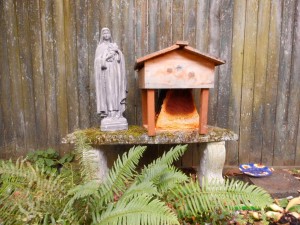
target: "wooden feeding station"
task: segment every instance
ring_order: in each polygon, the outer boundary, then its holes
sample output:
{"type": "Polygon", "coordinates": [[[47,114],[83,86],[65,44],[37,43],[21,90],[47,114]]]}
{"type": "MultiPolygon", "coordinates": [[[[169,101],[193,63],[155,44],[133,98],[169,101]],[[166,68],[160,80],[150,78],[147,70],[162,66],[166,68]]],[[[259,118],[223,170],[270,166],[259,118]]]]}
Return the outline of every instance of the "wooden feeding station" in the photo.
{"type": "Polygon", "coordinates": [[[135,70],[138,70],[138,77],[139,87],[142,92],[142,118],[143,126],[147,128],[149,136],[155,136],[156,132],[170,130],[198,129],[200,134],[207,134],[207,125],[209,89],[214,87],[214,75],[215,67],[226,62],[206,54],[201,53],[197,50],[189,46],[187,42],[181,41],[177,41],[174,45],[156,52],[150,54],[137,59],[135,65],[135,70]],[[195,104],[193,94],[193,89],[200,89],[199,94],[200,106],[198,111],[195,104]]]}

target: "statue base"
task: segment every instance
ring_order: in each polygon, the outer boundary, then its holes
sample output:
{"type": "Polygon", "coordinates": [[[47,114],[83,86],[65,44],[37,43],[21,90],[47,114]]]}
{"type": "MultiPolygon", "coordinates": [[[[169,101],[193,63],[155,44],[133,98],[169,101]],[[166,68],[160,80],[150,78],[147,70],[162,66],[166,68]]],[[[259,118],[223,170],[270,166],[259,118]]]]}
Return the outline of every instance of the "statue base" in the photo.
{"type": "Polygon", "coordinates": [[[124,130],[128,130],[128,124],[127,119],[123,117],[118,118],[112,117],[114,118],[109,118],[107,117],[103,119],[102,118],[101,123],[100,130],[103,131],[113,131],[124,130]]]}

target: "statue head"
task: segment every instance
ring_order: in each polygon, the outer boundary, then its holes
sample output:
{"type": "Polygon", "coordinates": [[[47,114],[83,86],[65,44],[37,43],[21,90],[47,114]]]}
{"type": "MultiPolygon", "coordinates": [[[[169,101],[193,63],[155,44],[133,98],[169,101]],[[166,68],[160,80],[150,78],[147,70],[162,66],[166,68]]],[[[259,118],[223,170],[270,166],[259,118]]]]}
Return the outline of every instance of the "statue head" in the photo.
{"type": "Polygon", "coordinates": [[[105,27],[103,29],[102,27],[100,39],[100,43],[105,42],[103,41],[113,42],[111,35],[111,33],[109,29],[110,28],[105,27]]]}

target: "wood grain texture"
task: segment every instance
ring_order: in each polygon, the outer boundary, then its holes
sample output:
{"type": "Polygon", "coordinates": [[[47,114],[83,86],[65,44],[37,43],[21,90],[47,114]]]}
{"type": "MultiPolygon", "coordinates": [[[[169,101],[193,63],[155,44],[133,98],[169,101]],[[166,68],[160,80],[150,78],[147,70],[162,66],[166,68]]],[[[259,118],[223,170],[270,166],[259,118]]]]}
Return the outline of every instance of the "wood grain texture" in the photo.
{"type": "Polygon", "coordinates": [[[172,1],[168,0],[162,0],[160,1],[159,2],[159,33],[158,31],[156,38],[158,39],[159,45],[158,43],[159,49],[162,49],[170,46],[173,44],[172,37],[172,25],[171,27],[172,19],[172,1]]]}
{"type": "Polygon", "coordinates": [[[32,54],[30,46],[30,34],[29,25],[30,23],[28,13],[29,15],[29,6],[28,1],[23,1],[16,4],[16,8],[18,32],[18,38],[20,46],[23,46],[19,49],[20,51],[20,71],[22,79],[23,107],[24,105],[24,120],[26,121],[25,126],[25,147],[26,151],[35,149],[37,146],[36,120],[35,113],[34,83],[34,81],[32,66],[32,54]]]}
{"type": "Polygon", "coordinates": [[[89,81],[90,81],[88,73],[88,51],[87,32],[88,20],[87,16],[88,8],[88,0],[81,0],[76,2],[76,15],[77,21],[76,25],[77,41],[77,50],[78,57],[77,55],[78,83],[79,107],[79,124],[80,128],[85,128],[90,127],[90,112],[89,108],[91,103],[89,98],[90,94],[89,89],[89,81]]]}
{"type": "MultiPolygon", "coordinates": [[[[135,54],[136,58],[138,58],[147,54],[148,54],[148,35],[147,31],[148,21],[147,19],[148,15],[147,13],[148,9],[147,0],[135,0],[135,29],[136,27],[135,34],[135,54]]],[[[136,118],[137,124],[141,124],[142,119],[141,117],[142,113],[141,106],[141,96],[140,91],[135,91],[135,103],[134,103],[136,110],[136,118]]],[[[135,74],[135,78],[136,86],[134,87],[137,87],[137,74],[135,74]]]]}
{"type": "MultiPolygon", "coordinates": [[[[233,28],[232,45],[232,49],[231,82],[229,104],[228,127],[229,128],[238,134],[240,129],[240,120],[242,88],[243,61],[244,57],[244,49],[245,37],[244,37],[246,18],[246,1],[235,1],[234,4],[233,28]]],[[[237,165],[239,162],[239,147],[238,142],[229,142],[228,145],[227,156],[226,163],[230,165],[237,165]]]]}
{"type": "Polygon", "coordinates": [[[56,67],[55,66],[56,78],[56,88],[57,110],[58,116],[57,120],[59,137],[61,138],[65,136],[68,132],[68,112],[67,91],[66,93],[67,87],[66,70],[65,49],[65,45],[64,38],[65,40],[64,23],[64,2],[60,0],[56,0],[53,4],[53,18],[54,40],[55,40],[54,45],[54,60],[56,67]]]}
{"type": "Polygon", "coordinates": [[[288,121],[288,108],[290,96],[290,87],[291,77],[292,55],[292,49],[294,25],[295,5],[295,1],[284,1],[283,5],[281,29],[280,57],[279,59],[280,63],[279,65],[278,90],[276,112],[275,140],[274,147],[274,158],[273,165],[290,165],[294,163],[294,156],[295,150],[288,145],[287,139],[289,130],[288,121]]]}
{"type": "Polygon", "coordinates": [[[149,53],[151,53],[160,50],[158,49],[158,45],[159,39],[157,38],[157,34],[159,31],[159,27],[158,25],[160,21],[159,18],[160,14],[159,7],[159,1],[148,1],[148,12],[149,10],[148,17],[148,42],[149,40],[148,47],[149,53]]]}
{"type": "Polygon", "coordinates": [[[43,64],[44,72],[45,94],[46,109],[47,127],[47,138],[48,146],[57,146],[59,143],[59,135],[57,131],[58,130],[57,123],[57,116],[58,118],[56,103],[56,85],[52,85],[56,83],[55,67],[54,54],[54,48],[53,44],[54,40],[53,33],[53,25],[52,21],[53,15],[53,2],[45,0],[41,0],[40,3],[41,27],[42,32],[41,33],[42,42],[43,50],[43,64]]]}
{"type": "Polygon", "coordinates": [[[124,115],[127,119],[129,125],[135,124],[142,123],[141,121],[137,121],[136,111],[137,107],[137,104],[141,104],[140,102],[136,102],[135,96],[138,89],[134,68],[135,54],[135,43],[134,45],[135,37],[135,0],[126,1],[128,0],[123,0],[121,4],[122,4],[123,14],[122,12],[123,18],[123,22],[122,47],[123,53],[125,57],[125,61],[127,81],[127,90],[128,90],[126,102],[126,110],[124,115]]]}
{"type": "Polygon", "coordinates": [[[252,121],[252,125],[251,129],[252,135],[253,133],[251,142],[253,146],[251,149],[249,159],[250,157],[250,162],[261,162],[261,155],[257,152],[262,152],[264,115],[265,111],[265,97],[266,75],[267,71],[268,49],[269,34],[270,8],[270,1],[259,1],[258,17],[257,38],[256,48],[255,71],[254,77],[253,98],[252,121]]]}
{"type": "Polygon", "coordinates": [[[20,65],[20,61],[18,35],[16,16],[15,3],[11,0],[4,2],[4,9],[5,23],[7,39],[7,49],[8,65],[9,69],[10,79],[11,101],[9,104],[11,104],[12,110],[11,110],[13,122],[13,131],[15,135],[16,141],[16,151],[20,151],[25,145],[25,126],[23,104],[22,81],[20,65]]]}
{"type": "MultiPolygon", "coordinates": [[[[221,1],[219,0],[212,0],[211,2],[210,0],[209,19],[209,41],[208,52],[213,56],[219,56],[220,54],[220,19],[221,1]]],[[[217,110],[218,98],[218,94],[219,82],[218,84],[219,76],[219,68],[216,68],[215,73],[215,84],[214,89],[210,89],[209,111],[208,122],[208,124],[212,125],[216,125],[217,110]]]]}
{"type": "Polygon", "coordinates": [[[210,1],[206,0],[198,0],[196,8],[197,10],[196,32],[196,47],[199,51],[204,52],[208,52],[209,32],[208,33],[209,27],[209,15],[210,1]]]}
{"type": "Polygon", "coordinates": [[[183,9],[184,7],[184,1],[180,0],[173,0],[172,3],[172,43],[174,43],[179,40],[183,40],[183,34],[184,26],[179,25],[184,21],[183,9]]]}
{"type": "Polygon", "coordinates": [[[0,103],[2,118],[2,127],[1,144],[0,149],[1,147],[0,156],[5,157],[9,155],[9,153],[7,150],[7,146],[11,145],[14,141],[15,137],[14,138],[14,133],[12,113],[10,81],[10,76],[8,62],[8,55],[7,36],[5,18],[5,13],[4,2],[0,0],[0,25],[3,31],[4,32],[0,32],[0,49],[1,47],[0,56],[0,90],[1,88],[0,97],[0,103]]]}
{"type": "Polygon", "coordinates": [[[233,33],[232,29],[228,29],[228,27],[233,27],[233,1],[230,0],[221,2],[220,17],[220,41],[220,53],[219,57],[227,62],[219,67],[219,72],[217,93],[218,97],[217,104],[217,110],[216,114],[217,114],[216,122],[217,126],[224,127],[228,127],[228,122],[230,91],[230,87],[232,82],[231,77],[231,70],[232,62],[231,58],[232,52],[232,33],[233,33]]]}
{"type": "Polygon", "coordinates": [[[290,98],[288,108],[288,129],[287,146],[290,146],[295,153],[295,160],[294,164],[297,164],[299,159],[299,149],[297,147],[297,133],[299,137],[299,131],[300,122],[299,124],[300,116],[300,76],[300,2],[296,0],[295,11],[294,23],[293,44],[292,42],[293,47],[292,58],[291,77],[290,88],[289,86],[290,92],[290,98]]]}
{"type": "Polygon", "coordinates": [[[68,122],[68,128],[69,132],[73,131],[79,127],[79,108],[77,80],[78,77],[77,72],[77,45],[76,34],[76,9],[75,0],[64,0],[64,23],[65,57],[65,66],[66,86],[67,100],[68,122]]]}
{"type": "Polygon", "coordinates": [[[241,106],[241,114],[239,140],[239,155],[240,163],[248,163],[250,159],[250,154],[252,146],[251,140],[252,116],[253,94],[255,67],[256,48],[257,28],[258,1],[253,0],[251,1],[247,1],[246,10],[245,38],[244,50],[243,71],[242,87],[241,106]]]}
{"type": "Polygon", "coordinates": [[[30,26],[29,30],[31,39],[30,42],[31,45],[30,48],[32,60],[32,74],[34,81],[34,97],[35,101],[34,103],[35,109],[36,127],[38,146],[43,147],[47,147],[47,120],[45,112],[46,111],[45,92],[44,83],[43,64],[42,41],[41,37],[40,16],[40,6],[38,0],[33,0],[35,1],[30,1],[29,5],[30,21],[30,26]]]}
{"type": "MultiPolygon", "coordinates": [[[[90,115],[90,125],[94,127],[99,127],[100,123],[100,116],[95,112],[97,112],[96,107],[96,96],[94,70],[94,66],[95,54],[97,46],[99,41],[101,29],[99,25],[100,11],[100,1],[98,0],[88,1],[88,8],[87,15],[88,13],[87,28],[87,32],[88,54],[88,73],[87,75],[89,79],[89,102],[90,109],[89,107],[90,115]]],[[[116,37],[114,32],[112,31],[114,41],[116,37]]],[[[120,42],[117,42],[118,46],[120,46],[120,42]]],[[[116,18],[112,19],[113,20],[116,18]]]]}
{"type": "Polygon", "coordinates": [[[195,48],[196,46],[196,19],[197,19],[196,15],[197,11],[196,12],[197,6],[197,1],[195,0],[186,0],[184,1],[183,10],[183,17],[184,15],[183,22],[184,22],[183,27],[183,40],[188,41],[189,45],[195,48]]]}
{"type": "Polygon", "coordinates": [[[265,91],[264,95],[265,100],[263,136],[262,157],[262,163],[269,165],[271,165],[273,161],[274,152],[273,151],[274,142],[274,138],[276,119],[276,107],[277,91],[278,79],[279,71],[278,71],[280,60],[279,62],[280,44],[281,22],[281,1],[271,1],[271,10],[269,30],[268,53],[267,69],[266,78],[265,91]]]}

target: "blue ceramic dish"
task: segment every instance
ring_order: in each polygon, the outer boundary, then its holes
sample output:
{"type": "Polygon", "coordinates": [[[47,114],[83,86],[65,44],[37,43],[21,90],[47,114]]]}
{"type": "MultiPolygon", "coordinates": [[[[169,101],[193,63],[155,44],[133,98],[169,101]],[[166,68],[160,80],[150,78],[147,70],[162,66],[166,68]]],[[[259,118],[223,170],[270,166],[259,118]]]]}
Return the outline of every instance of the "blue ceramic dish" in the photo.
{"type": "Polygon", "coordinates": [[[244,173],[245,174],[255,177],[261,177],[268,176],[272,174],[272,172],[267,166],[260,164],[250,163],[248,164],[241,164],[239,167],[240,171],[244,173]]]}

